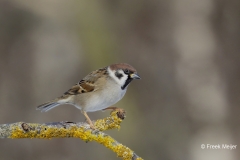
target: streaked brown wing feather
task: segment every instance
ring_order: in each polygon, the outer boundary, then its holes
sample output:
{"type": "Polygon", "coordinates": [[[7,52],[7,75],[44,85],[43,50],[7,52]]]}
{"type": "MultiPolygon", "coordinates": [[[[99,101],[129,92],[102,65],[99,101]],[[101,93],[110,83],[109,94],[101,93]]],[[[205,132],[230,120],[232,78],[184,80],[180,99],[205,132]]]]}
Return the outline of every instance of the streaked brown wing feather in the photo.
{"type": "Polygon", "coordinates": [[[64,95],[74,95],[90,92],[96,91],[99,88],[96,88],[94,84],[101,76],[106,74],[107,72],[106,67],[101,69],[100,69],[92,72],[85,77],[75,85],[66,92],[65,91],[64,95]]]}
{"type": "Polygon", "coordinates": [[[70,88],[66,93],[65,91],[64,95],[74,95],[80,93],[79,90],[80,92],[80,86],[76,84],[77,85],[72,86],[72,88],[70,88]]]}

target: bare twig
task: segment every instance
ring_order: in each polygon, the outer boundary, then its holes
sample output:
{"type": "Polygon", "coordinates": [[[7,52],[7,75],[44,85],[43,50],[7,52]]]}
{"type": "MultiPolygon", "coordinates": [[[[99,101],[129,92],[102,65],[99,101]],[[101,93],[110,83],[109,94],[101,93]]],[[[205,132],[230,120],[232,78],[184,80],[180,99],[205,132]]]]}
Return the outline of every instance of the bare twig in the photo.
{"type": "Polygon", "coordinates": [[[79,138],[87,142],[91,141],[95,141],[101,144],[110,149],[117,154],[118,157],[120,157],[124,160],[143,160],[132,151],[132,150],[118,142],[114,139],[108,135],[101,131],[117,128],[119,130],[122,119],[118,117],[118,112],[114,110],[109,117],[103,119],[97,120],[94,124],[97,130],[92,130],[89,125],[89,124],[81,122],[77,123],[71,122],[61,122],[45,123],[41,124],[33,123],[18,122],[9,124],[0,124],[0,138],[10,138],[14,139],[23,138],[38,138],[42,139],[61,138],[70,138],[68,137],[79,138]]]}

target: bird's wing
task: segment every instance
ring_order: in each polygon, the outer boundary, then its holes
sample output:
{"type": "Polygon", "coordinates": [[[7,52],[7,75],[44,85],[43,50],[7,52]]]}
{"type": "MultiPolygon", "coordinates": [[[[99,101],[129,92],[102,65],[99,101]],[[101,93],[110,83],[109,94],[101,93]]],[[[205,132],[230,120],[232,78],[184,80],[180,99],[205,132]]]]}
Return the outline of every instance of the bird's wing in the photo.
{"type": "Polygon", "coordinates": [[[98,79],[107,74],[106,66],[105,68],[99,69],[95,71],[94,71],[89,74],[84,78],[78,82],[78,83],[71,87],[68,91],[64,93],[64,96],[73,95],[81,94],[90,92],[94,92],[94,91],[98,90],[98,87],[95,85],[98,79]]]}

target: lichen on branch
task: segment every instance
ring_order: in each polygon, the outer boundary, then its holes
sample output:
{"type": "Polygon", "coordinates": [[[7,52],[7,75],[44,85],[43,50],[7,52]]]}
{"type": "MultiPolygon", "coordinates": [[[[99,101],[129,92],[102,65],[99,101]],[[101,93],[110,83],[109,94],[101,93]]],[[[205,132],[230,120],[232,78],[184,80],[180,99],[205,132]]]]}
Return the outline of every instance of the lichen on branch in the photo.
{"type": "Polygon", "coordinates": [[[113,111],[110,116],[103,119],[97,120],[94,124],[97,129],[95,130],[91,129],[89,125],[86,123],[81,122],[77,123],[71,122],[56,122],[39,124],[37,123],[30,123],[20,122],[8,124],[0,124],[0,138],[10,138],[14,139],[25,138],[37,138],[41,139],[62,138],[68,138],[70,137],[75,138],[79,138],[87,142],[91,141],[95,141],[101,144],[110,149],[117,154],[117,156],[122,158],[124,160],[143,160],[132,151],[132,150],[118,142],[110,136],[101,131],[112,129],[120,129],[120,125],[122,121],[122,119],[118,117],[118,111],[113,111]]]}

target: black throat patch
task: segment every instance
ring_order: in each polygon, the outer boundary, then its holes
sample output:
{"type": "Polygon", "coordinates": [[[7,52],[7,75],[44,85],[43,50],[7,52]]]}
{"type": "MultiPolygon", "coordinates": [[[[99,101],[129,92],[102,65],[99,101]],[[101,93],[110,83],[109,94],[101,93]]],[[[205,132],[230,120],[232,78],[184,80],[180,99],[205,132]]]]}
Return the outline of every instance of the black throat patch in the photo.
{"type": "Polygon", "coordinates": [[[123,91],[133,79],[129,76],[128,77],[125,83],[121,88],[123,91]]]}

